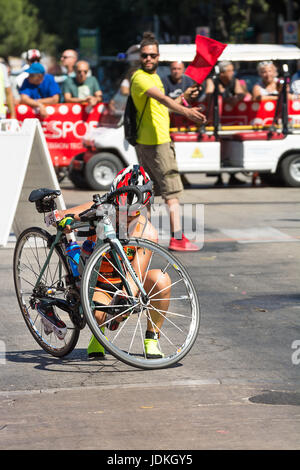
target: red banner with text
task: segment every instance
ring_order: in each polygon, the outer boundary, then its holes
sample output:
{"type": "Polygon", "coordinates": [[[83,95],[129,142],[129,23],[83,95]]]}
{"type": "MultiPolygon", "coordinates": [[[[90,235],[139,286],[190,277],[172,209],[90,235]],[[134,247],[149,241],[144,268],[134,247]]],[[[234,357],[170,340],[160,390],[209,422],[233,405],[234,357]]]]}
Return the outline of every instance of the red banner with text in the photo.
{"type": "Polygon", "coordinates": [[[82,143],[82,138],[87,136],[90,131],[99,125],[100,118],[106,106],[105,104],[100,104],[94,107],[84,106],[79,104],[65,103],[54,105],[47,105],[46,110],[48,115],[45,119],[41,119],[40,115],[34,111],[31,107],[21,104],[16,107],[17,119],[22,121],[28,118],[38,118],[41,122],[49,150],[54,166],[64,167],[69,165],[72,158],[76,155],[86,150],[82,143]]]}

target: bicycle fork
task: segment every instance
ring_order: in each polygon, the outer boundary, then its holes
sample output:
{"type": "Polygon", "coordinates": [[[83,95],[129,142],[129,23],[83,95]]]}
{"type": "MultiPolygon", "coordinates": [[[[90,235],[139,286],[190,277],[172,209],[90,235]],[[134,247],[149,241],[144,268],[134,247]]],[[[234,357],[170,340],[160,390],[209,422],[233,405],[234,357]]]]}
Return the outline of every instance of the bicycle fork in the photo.
{"type": "MultiPolygon", "coordinates": [[[[148,296],[140,280],[127,257],[121,244],[119,240],[116,236],[116,233],[109,217],[103,217],[104,229],[104,233],[115,251],[116,252],[112,251],[112,255],[117,266],[121,273],[123,269],[121,262],[122,261],[130,274],[134,282],[140,290],[141,295],[141,299],[144,304],[148,304],[148,296]]],[[[124,285],[127,292],[130,297],[134,297],[130,286],[128,280],[124,276],[124,285]]]]}

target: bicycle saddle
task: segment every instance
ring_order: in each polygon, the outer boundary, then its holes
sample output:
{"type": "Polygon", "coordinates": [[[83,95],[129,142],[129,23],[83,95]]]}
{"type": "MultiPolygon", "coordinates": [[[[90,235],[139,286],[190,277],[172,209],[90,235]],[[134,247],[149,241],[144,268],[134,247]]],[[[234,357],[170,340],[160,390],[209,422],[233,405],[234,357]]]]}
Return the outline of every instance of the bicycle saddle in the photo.
{"type": "Polygon", "coordinates": [[[43,199],[47,196],[52,196],[56,197],[60,195],[61,193],[61,191],[60,190],[56,190],[44,188],[40,188],[35,190],[34,190],[30,193],[29,200],[30,202],[34,202],[39,201],[43,199]]]}

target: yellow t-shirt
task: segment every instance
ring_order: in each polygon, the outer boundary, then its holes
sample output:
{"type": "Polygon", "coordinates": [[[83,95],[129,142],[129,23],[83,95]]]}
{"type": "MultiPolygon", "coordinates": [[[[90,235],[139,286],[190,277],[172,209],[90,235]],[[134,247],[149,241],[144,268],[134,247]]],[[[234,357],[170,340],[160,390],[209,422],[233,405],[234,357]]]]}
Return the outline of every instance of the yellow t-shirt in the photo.
{"type": "Polygon", "coordinates": [[[170,121],[168,108],[160,103],[155,99],[149,97],[140,125],[139,124],[144,107],[147,99],[146,91],[153,87],[156,87],[164,93],[164,88],[158,73],[151,74],[139,69],[133,75],[131,81],[131,95],[137,111],[137,126],[139,125],[138,131],[137,142],[141,144],[150,145],[155,145],[170,142],[170,121]]]}

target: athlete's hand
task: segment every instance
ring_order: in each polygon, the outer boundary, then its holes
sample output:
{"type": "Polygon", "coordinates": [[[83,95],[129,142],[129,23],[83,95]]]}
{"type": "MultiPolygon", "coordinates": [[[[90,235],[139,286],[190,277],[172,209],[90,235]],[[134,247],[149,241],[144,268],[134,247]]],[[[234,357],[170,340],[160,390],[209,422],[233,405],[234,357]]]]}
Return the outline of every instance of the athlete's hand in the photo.
{"type": "Polygon", "coordinates": [[[73,214],[66,214],[58,224],[59,228],[65,232],[66,233],[70,233],[72,230],[72,225],[75,220],[73,216],[73,214]]]}

